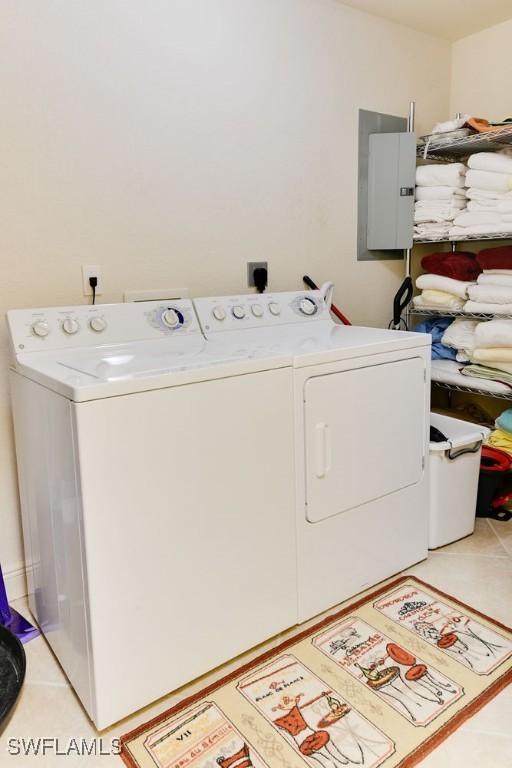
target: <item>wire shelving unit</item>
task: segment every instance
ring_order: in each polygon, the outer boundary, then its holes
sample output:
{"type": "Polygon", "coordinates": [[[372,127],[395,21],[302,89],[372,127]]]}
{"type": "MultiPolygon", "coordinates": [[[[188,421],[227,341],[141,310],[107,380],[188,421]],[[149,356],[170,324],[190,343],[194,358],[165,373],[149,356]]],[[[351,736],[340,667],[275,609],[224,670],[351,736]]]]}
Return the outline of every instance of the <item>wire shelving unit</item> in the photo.
{"type": "Polygon", "coordinates": [[[411,307],[408,314],[412,315],[434,317],[448,317],[470,319],[480,320],[503,319],[512,319],[512,315],[508,314],[490,313],[475,313],[465,312],[462,310],[451,310],[419,308],[411,307]]]}
{"type": "MultiPolygon", "coordinates": [[[[432,135],[417,143],[417,157],[425,161],[462,162],[475,152],[496,152],[508,147],[512,148],[512,123],[484,133],[473,133],[463,136],[432,135]]],[[[430,238],[417,236],[413,240],[413,246],[424,244],[449,243],[454,252],[458,243],[467,242],[512,240],[512,232],[490,232],[453,237],[448,235],[430,238]]],[[[451,317],[486,321],[494,318],[505,319],[512,319],[512,315],[479,313],[468,313],[461,310],[426,309],[416,308],[411,303],[406,311],[406,323],[409,316],[434,317],[451,317]]],[[[450,396],[454,391],[512,401],[512,386],[509,391],[498,392],[487,389],[483,379],[481,386],[467,386],[433,379],[432,383],[437,388],[446,390],[450,396]]],[[[410,262],[411,254],[406,262],[406,273],[410,275],[410,262]]],[[[412,123],[414,125],[414,109],[412,123]]]]}
{"type": "Polygon", "coordinates": [[[448,162],[457,162],[465,160],[472,154],[478,152],[492,152],[501,150],[508,146],[512,145],[512,124],[498,127],[491,131],[483,133],[476,133],[457,138],[449,138],[440,134],[431,135],[425,142],[420,142],[417,146],[417,157],[427,160],[436,160],[448,162]]]}
{"type": "Polygon", "coordinates": [[[495,398],[506,400],[512,400],[512,387],[509,392],[505,392],[501,393],[489,390],[482,387],[463,386],[436,380],[432,380],[432,384],[439,388],[449,390],[450,392],[457,391],[465,393],[477,394],[478,395],[495,398]]]}
{"type": "Polygon", "coordinates": [[[429,238],[414,237],[413,241],[414,245],[420,244],[443,243],[456,243],[468,241],[500,240],[508,240],[512,239],[512,232],[506,233],[482,233],[475,235],[458,236],[450,238],[449,237],[429,238]]]}

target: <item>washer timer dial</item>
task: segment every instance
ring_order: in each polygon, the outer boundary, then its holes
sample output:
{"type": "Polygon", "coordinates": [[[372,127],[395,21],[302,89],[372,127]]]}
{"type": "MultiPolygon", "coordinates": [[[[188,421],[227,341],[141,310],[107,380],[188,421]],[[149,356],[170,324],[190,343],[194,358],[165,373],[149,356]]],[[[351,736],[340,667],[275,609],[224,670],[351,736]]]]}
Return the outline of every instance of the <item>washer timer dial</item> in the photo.
{"type": "Polygon", "coordinates": [[[184,322],[184,318],[182,314],[176,309],[172,307],[169,307],[161,312],[161,320],[163,324],[167,327],[171,329],[175,329],[180,327],[184,322]]]}

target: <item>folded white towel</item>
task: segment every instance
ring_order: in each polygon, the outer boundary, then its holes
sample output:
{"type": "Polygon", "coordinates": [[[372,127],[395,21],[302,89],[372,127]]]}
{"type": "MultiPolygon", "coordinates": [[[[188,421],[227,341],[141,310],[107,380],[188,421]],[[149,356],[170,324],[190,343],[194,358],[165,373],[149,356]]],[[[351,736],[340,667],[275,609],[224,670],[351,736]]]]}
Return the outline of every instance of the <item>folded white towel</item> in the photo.
{"type": "Polygon", "coordinates": [[[469,157],[467,163],[470,169],[512,174],[512,156],[498,152],[494,153],[482,152],[480,153],[474,154],[469,157]]]}
{"type": "Polygon", "coordinates": [[[484,269],[483,272],[484,275],[512,275],[512,270],[504,269],[484,269]]]}
{"type": "Polygon", "coordinates": [[[476,284],[473,282],[466,282],[435,274],[423,274],[416,279],[416,287],[421,290],[431,289],[445,292],[461,298],[466,299],[468,295],[468,289],[476,284]]]}
{"type": "Polygon", "coordinates": [[[442,292],[433,290],[426,290],[426,292],[413,298],[413,304],[415,308],[421,309],[462,310],[464,306],[464,300],[456,296],[442,292]]]}
{"type": "Polygon", "coordinates": [[[431,377],[433,381],[438,381],[468,387],[472,386],[481,390],[483,385],[488,392],[499,393],[510,393],[510,388],[505,384],[490,380],[486,380],[484,385],[481,379],[474,377],[461,375],[460,371],[463,366],[459,362],[448,360],[433,360],[431,364],[431,377]]]}
{"type": "Polygon", "coordinates": [[[489,234],[508,234],[512,233],[512,224],[504,221],[500,224],[477,225],[466,227],[453,226],[449,232],[450,239],[457,239],[457,237],[463,237],[468,235],[489,234]]]}
{"type": "Polygon", "coordinates": [[[493,273],[489,274],[488,272],[484,272],[478,276],[477,281],[478,285],[496,285],[507,286],[512,287],[512,272],[507,273],[509,274],[493,273]]]}
{"type": "Polygon", "coordinates": [[[474,187],[469,187],[466,191],[467,198],[471,200],[478,200],[482,201],[487,200],[495,201],[512,199],[512,191],[508,192],[503,192],[486,189],[481,189],[474,187]]]}
{"type": "Polygon", "coordinates": [[[504,319],[498,319],[480,323],[475,330],[475,348],[512,347],[512,320],[504,319]]]}
{"type": "Polygon", "coordinates": [[[485,190],[501,192],[508,192],[512,190],[512,174],[501,173],[479,170],[469,170],[466,176],[466,187],[473,187],[485,190]]]}
{"type": "Polygon", "coordinates": [[[498,207],[499,200],[495,199],[488,199],[484,200],[476,199],[476,200],[470,198],[467,202],[467,210],[471,212],[475,212],[494,213],[499,212],[498,207]]]}
{"type": "Polygon", "coordinates": [[[475,330],[480,321],[463,319],[456,319],[453,323],[448,326],[442,338],[442,343],[446,346],[461,351],[463,357],[469,360],[475,346],[475,330]]]}
{"type": "Polygon", "coordinates": [[[465,199],[467,194],[463,188],[459,187],[441,185],[439,186],[433,186],[429,187],[419,186],[416,187],[415,195],[416,201],[431,200],[436,201],[458,199],[458,198],[465,199]]]}
{"type": "Polygon", "coordinates": [[[500,225],[503,221],[502,216],[496,212],[482,212],[467,211],[458,214],[454,221],[454,226],[465,227],[484,225],[500,225]]]}
{"type": "Polygon", "coordinates": [[[503,214],[508,214],[512,213],[512,197],[507,199],[499,200],[497,202],[497,211],[503,214]]]}
{"type": "Polygon", "coordinates": [[[414,224],[430,223],[428,222],[435,223],[452,222],[461,213],[461,209],[457,208],[437,209],[415,209],[414,214],[414,224]]]}
{"type": "Polygon", "coordinates": [[[414,226],[414,234],[418,236],[435,238],[438,237],[448,237],[448,236],[452,222],[438,223],[428,222],[426,223],[418,224],[414,226]]]}
{"type": "MultiPolygon", "coordinates": [[[[459,196],[455,196],[448,200],[417,200],[415,203],[415,210],[442,211],[447,211],[460,210],[466,208],[467,199],[459,196]]],[[[497,201],[493,202],[497,205],[497,201]]]]}
{"type": "Polygon", "coordinates": [[[512,286],[491,284],[477,284],[469,287],[468,290],[469,299],[477,302],[497,304],[512,304],[512,286]]]}
{"type": "Polygon", "coordinates": [[[431,164],[418,166],[416,170],[416,184],[419,186],[428,186],[430,187],[443,185],[455,187],[465,187],[464,181],[466,172],[466,166],[461,163],[451,163],[449,164],[431,164]]]}
{"type": "Polygon", "coordinates": [[[475,313],[493,315],[512,315],[512,303],[502,304],[483,302],[479,302],[471,300],[468,300],[464,306],[463,311],[467,313],[475,313]]]}

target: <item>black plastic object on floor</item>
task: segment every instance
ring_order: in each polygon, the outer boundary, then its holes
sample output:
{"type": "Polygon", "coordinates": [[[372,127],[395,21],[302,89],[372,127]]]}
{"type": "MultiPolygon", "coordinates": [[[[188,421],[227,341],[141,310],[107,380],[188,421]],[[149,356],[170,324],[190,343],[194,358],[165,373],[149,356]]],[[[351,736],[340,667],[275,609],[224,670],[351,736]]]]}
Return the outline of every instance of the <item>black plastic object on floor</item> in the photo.
{"type": "Polygon", "coordinates": [[[0,624],[0,732],[3,730],[20,692],[24,681],[26,668],[26,658],[23,646],[16,636],[0,624]]]}
{"type": "Polygon", "coordinates": [[[500,490],[504,481],[508,476],[511,470],[512,464],[512,459],[506,452],[489,446],[483,446],[482,451],[478,489],[476,517],[490,517],[498,520],[503,519],[508,519],[509,515],[504,516],[502,510],[494,508],[492,504],[493,500],[500,490]]]}

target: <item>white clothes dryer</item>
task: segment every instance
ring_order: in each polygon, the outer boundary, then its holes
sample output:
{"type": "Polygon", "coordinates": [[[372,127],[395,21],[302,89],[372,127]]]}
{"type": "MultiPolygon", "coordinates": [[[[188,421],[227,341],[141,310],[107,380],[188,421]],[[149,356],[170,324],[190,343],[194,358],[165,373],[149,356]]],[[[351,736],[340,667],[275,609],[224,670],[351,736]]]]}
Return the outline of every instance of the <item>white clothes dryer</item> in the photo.
{"type": "Polygon", "coordinates": [[[194,300],[201,324],[214,350],[226,343],[246,354],[251,348],[256,355],[266,347],[293,359],[295,430],[296,513],[298,559],[298,619],[302,622],[426,557],[428,541],[428,444],[430,400],[430,335],[334,324],[328,309],[330,294],[328,287],[320,291],[209,298],[194,300]]]}

